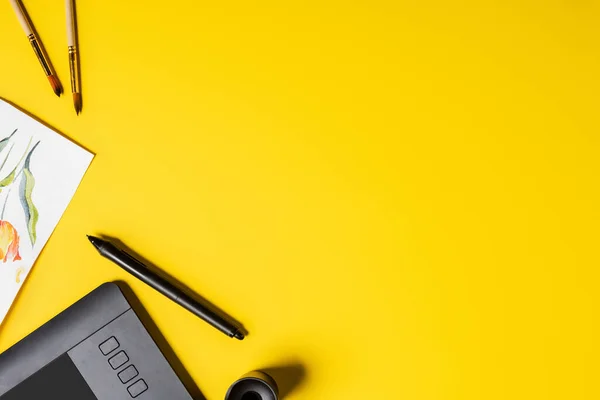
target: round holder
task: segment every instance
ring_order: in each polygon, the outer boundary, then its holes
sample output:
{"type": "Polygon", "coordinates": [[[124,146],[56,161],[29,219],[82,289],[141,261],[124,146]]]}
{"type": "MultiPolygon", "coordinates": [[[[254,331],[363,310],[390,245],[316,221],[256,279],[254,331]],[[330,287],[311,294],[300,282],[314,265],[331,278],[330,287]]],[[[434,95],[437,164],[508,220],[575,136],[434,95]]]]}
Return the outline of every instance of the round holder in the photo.
{"type": "Polygon", "coordinates": [[[260,371],[253,371],[244,375],[233,384],[230,387],[225,397],[225,400],[278,400],[279,391],[276,383],[272,377],[265,373],[260,371]]]}

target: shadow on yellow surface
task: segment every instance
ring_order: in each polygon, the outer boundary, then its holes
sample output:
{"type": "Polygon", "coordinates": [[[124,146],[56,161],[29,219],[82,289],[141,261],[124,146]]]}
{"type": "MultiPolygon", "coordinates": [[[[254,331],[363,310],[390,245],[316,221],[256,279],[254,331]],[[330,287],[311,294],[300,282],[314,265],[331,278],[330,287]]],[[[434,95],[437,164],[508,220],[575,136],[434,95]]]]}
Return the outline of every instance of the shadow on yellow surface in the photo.
{"type": "Polygon", "coordinates": [[[279,391],[279,398],[284,399],[289,395],[299,388],[303,383],[307,374],[306,368],[302,363],[294,362],[289,364],[275,367],[263,368],[260,370],[271,376],[276,381],[279,391]]]}
{"type": "MultiPolygon", "coordinates": [[[[250,333],[244,328],[243,324],[214,304],[209,301],[205,298],[191,289],[185,284],[165,271],[149,260],[125,244],[119,239],[104,235],[102,235],[102,238],[112,243],[142,263],[146,268],[155,273],[174,285],[197,302],[220,316],[237,327],[246,337],[250,333]]],[[[173,301],[172,307],[182,307],[173,301]]]]}
{"type": "Polygon", "coordinates": [[[121,280],[116,282],[119,287],[131,305],[133,309],[160,349],[165,357],[190,393],[194,400],[205,400],[204,396],[177,356],[142,304],[129,285],[121,280]]]}

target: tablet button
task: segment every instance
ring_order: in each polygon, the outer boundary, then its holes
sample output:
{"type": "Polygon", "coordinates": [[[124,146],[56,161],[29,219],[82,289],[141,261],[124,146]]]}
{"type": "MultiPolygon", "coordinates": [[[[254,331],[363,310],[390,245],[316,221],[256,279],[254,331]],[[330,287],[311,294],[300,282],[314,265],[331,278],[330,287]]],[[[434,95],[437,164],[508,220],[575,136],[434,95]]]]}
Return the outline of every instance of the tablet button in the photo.
{"type": "Polygon", "coordinates": [[[103,355],[107,355],[119,347],[119,344],[115,337],[113,336],[99,345],[99,348],[103,355]]]}
{"type": "Polygon", "coordinates": [[[130,381],[137,376],[138,376],[138,372],[134,365],[130,365],[122,371],[118,373],[118,376],[121,382],[125,384],[126,383],[130,381]]]}
{"type": "Polygon", "coordinates": [[[134,398],[138,396],[144,392],[149,388],[143,379],[140,379],[128,387],[127,389],[130,395],[134,398]]]}
{"type": "Polygon", "coordinates": [[[108,361],[112,368],[116,370],[127,362],[129,361],[129,359],[127,355],[124,351],[120,351],[108,360],[108,361]]]}

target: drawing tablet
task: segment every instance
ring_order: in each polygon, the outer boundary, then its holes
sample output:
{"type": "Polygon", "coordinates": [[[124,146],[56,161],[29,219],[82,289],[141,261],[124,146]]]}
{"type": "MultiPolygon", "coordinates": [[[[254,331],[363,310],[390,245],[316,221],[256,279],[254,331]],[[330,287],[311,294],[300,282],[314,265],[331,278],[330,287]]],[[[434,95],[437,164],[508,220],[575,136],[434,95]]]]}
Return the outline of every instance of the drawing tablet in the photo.
{"type": "Polygon", "coordinates": [[[144,400],[193,400],[190,395],[150,336],[116,284],[105,283],[0,355],[0,400],[26,400],[49,399],[74,400],[129,400],[133,398],[144,400]]]}

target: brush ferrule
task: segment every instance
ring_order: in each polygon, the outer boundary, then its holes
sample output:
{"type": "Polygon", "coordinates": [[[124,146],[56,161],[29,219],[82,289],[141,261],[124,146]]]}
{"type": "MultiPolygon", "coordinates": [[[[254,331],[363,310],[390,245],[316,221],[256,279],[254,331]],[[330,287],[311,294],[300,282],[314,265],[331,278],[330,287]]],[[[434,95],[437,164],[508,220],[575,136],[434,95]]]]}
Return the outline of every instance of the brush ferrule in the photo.
{"type": "Polygon", "coordinates": [[[35,35],[33,33],[27,36],[37,57],[44,70],[46,76],[52,75],[52,71],[50,65],[50,64],[35,35]]]}
{"type": "Polygon", "coordinates": [[[78,57],[77,50],[76,46],[68,46],[69,61],[70,75],[71,89],[72,93],[80,93],[80,82],[79,78],[78,57]]]}

